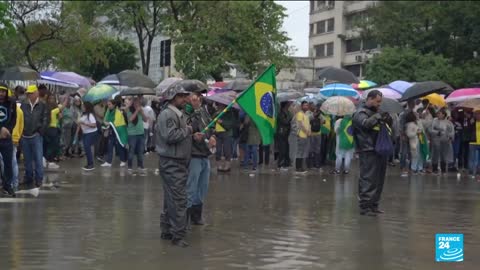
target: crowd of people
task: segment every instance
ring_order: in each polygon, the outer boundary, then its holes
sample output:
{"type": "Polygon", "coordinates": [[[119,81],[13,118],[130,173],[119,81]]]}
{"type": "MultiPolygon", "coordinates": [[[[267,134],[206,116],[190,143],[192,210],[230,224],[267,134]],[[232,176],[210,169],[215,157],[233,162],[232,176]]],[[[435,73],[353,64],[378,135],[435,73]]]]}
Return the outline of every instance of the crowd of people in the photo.
{"type": "Polygon", "coordinates": [[[472,176],[476,176],[480,141],[480,112],[454,108],[438,108],[429,104],[428,100],[412,100],[407,103],[404,111],[399,114],[381,113],[376,111],[381,101],[375,101],[382,94],[372,91],[375,95],[365,102],[371,109],[359,109],[355,115],[335,116],[325,114],[317,104],[305,101],[300,103],[293,101],[280,102],[277,117],[277,128],[273,145],[264,145],[256,125],[242,110],[234,109],[224,112],[226,105],[209,102],[204,97],[205,91],[188,92],[180,86],[169,88],[162,101],[148,101],[144,97],[114,95],[108,99],[95,103],[83,102],[79,94],[54,95],[43,85],[18,86],[12,91],[4,84],[0,84],[0,152],[3,161],[2,184],[4,194],[15,196],[16,190],[42,187],[45,168],[58,169],[60,160],[85,156],[86,164],[82,169],[88,172],[95,169],[96,159],[104,170],[115,166],[126,167],[129,173],[145,175],[144,156],[150,152],[156,152],[160,160],[158,170],[163,180],[164,208],[161,216],[162,238],[182,247],[189,245],[183,240],[189,224],[203,225],[202,213],[211,171],[210,156],[214,155],[217,172],[229,174],[232,160],[238,160],[242,169],[254,173],[261,165],[270,166],[271,155],[276,162],[275,170],[285,172],[292,169],[296,175],[305,175],[307,171],[322,172],[324,167],[331,167],[330,174],[350,174],[352,158],[360,154],[360,182],[365,190],[363,205],[374,213],[381,212],[377,207],[384,181],[372,184],[386,169],[370,170],[365,162],[379,163],[378,156],[371,156],[372,140],[367,136],[373,134],[369,123],[380,119],[388,125],[395,150],[387,159],[390,166],[400,165],[401,175],[432,173],[441,175],[451,171],[468,170],[472,176]],[[24,179],[20,181],[18,163],[23,160],[25,170],[24,179]],[[209,129],[209,124],[220,112],[225,114],[209,129]],[[364,120],[358,120],[363,111],[366,115],[364,120]],[[137,167],[135,171],[133,165],[135,158],[137,167]]]}

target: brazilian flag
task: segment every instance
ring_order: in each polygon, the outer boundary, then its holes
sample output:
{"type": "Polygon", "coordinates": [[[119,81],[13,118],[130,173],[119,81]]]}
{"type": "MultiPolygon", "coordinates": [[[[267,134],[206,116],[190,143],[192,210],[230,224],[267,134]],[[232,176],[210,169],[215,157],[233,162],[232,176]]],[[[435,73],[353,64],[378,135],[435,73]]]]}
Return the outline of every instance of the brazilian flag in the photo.
{"type": "Polygon", "coordinates": [[[328,115],[323,114],[323,118],[325,121],[325,122],[321,127],[321,133],[326,135],[330,134],[331,130],[331,117],[328,115]]]}
{"type": "Polygon", "coordinates": [[[427,138],[424,131],[422,133],[418,135],[419,139],[420,151],[422,156],[424,160],[428,160],[430,156],[429,146],[428,143],[427,138]]]}
{"type": "Polygon", "coordinates": [[[262,144],[267,145],[272,144],[274,137],[276,126],[277,112],[276,103],[276,95],[277,91],[276,87],[275,70],[275,65],[272,65],[266,70],[245,90],[236,98],[236,102],[250,118],[255,124],[262,138],[262,144]]]}
{"type": "Polygon", "coordinates": [[[352,121],[351,117],[345,117],[345,118],[341,120],[339,128],[339,148],[341,149],[348,150],[353,148],[353,132],[352,121]]]}

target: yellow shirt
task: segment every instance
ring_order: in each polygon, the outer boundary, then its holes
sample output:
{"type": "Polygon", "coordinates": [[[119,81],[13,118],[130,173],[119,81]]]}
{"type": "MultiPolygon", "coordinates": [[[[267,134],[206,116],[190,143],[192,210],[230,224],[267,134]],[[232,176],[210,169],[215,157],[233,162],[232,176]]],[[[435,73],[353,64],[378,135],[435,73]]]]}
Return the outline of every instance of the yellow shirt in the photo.
{"type": "Polygon", "coordinates": [[[12,132],[12,139],[14,144],[17,145],[18,145],[19,141],[22,136],[24,127],[24,117],[23,112],[20,108],[20,104],[17,104],[16,111],[16,123],[14,128],[12,132]]]}
{"type": "Polygon", "coordinates": [[[297,113],[296,118],[297,121],[299,125],[299,131],[298,136],[301,138],[308,138],[308,134],[304,131],[308,131],[309,134],[310,130],[310,122],[308,116],[302,111],[301,111],[297,113]]]}
{"type": "Polygon", "coordinates": [[[51,111],[51,116],[50,123],[49,127],[52,127],[57,128],[58,126],[59,121],[58,117],[60,113],[60,108],[56,108],[52,110],[51,111]]]}
{"type": "Polygon", "coordinates": [[[478,121],[477,120],[475,124],[476,128],[476,141],[469,144],[477,145],[480,145],[480,122],[478,121]]]}

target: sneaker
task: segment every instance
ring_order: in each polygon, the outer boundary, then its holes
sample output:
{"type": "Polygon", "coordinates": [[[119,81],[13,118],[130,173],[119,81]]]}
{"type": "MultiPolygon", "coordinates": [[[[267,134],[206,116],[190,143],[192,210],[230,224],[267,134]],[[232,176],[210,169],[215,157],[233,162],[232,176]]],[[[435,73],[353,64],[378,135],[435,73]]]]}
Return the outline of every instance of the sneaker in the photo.
{"type": "Polygon", "coordinates": [[[337,175],[341,173],[339,170],[334,170],[330,173],[336,175],[337,175]]]}
{"type": "Polygon", "coordinates": [[[91,171],[95,169],[96,168],[92,165],[88,166],[84,166],[82,169],[86,171],[91,171]]]}
{"type": "Polygon", "coordinates": [[[47,168],[52,169],[59,169],[60,167],[58,164],[51,162],[47,164],[47,168]]]}
{"type": "Polygon", "coordinates": [[[347,171],[346,169],[343,173],[343,174],[348,175],[349,173],[348,169],[347,171]]]}
{"type": "Polygon", "coordinates": [[[104,162],[106,161],[102,158],[104,157],[98,156],[96,158],[98,161],[103,163],[104,162]]]}
{"type": "Polygon", "coordinates": [[[47,164],[48,166],[46,159],[44,158],[42,159],[43,165],[44,166],[42,167],[47,168],[47,164]]]}
{"type": "Polygon", "coordinates": [[[8,188],[4,187],[2,189],[3,194],[6,195],[13,197],[16,197],[16,195],[13,189],[12,188],[8,188]]]}
{"type": "Polygon", "coordinates": [[[281,167],[280,170],[281,171],[285,172],[289,170],[287,167],[281,167]]]}
{"type": "Polygon", "coordinates": [[[147,169],[145,168],[139,168],[138,171],[140,175],[147,175],[147,169]]]}
{"type": "Polygon", "coordinates": [[[133,169],[129,168],[127,170],[128,174],[134,174],[134,173],[133,169]]]}
{"type": "Polygon", "coordinates": [[[101,167],[111,167],[112,166],[111,163],[106,162],[102,164],[101,167]]]}
{"type": "Polygon", "coordinates": [[[125,167],[126,166],[126,162],[121,162],[120,165],[120,167],[125,167]]]}

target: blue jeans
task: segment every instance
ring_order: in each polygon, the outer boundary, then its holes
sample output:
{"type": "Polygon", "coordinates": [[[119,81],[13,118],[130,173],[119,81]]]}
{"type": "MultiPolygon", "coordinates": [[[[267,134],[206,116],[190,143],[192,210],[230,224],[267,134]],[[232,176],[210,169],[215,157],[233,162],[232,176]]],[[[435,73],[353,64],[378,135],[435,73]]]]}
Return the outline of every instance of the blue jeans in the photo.
{"type": "Polygon", "coordinates": [[[423,170],[424,162],[420,147],[420,144],[419,144],[416,149],[417,153],[412,153],[411,156],[412,157],[411,162],[411,170],[414,172],[418,172],[423,170]]]}
{"type": "Polygon", "coordinates": [[[24,157],[25,173],[25,184],[32,184],[35,179],[36,184],[41,184],[43,181],[44,172],[43,169],[43,139],[41,135],[38,134],[31,138],[27,138],[23,137],[21,140],[22,149],[24,157]]]}
{"type": "Polygon", "coordinates": [[[16,156],[17,152],[17,148],[14,144],[13,148],[12,165],[12,179],[11,183],[12,187],[16,190],[18,187],[18,182],[19,170],[16,156]]]}
{"type": "Polygon", "coordinates": [[[469,164],[468,169],[469,167],[469,173],[472,175],[476,175],[478,166],[479,165],[480,155],[480,145],[470,144],[469,147],[469,164]]]}
{"type": "Polygon", "coordinates": [[[246,151],[243,162],[242,167],[246,168],[247,166],[248,168],[250,157],[252,160],[252,166],[255,170],[258,164],[258,157],[259,153],[258,149],[258,145],[246,145],[246,151]]]}
{"type": "Polygon", "coordinates": [[[143,169],[144,167],[143,160],[145,140],[145,135],[129,135],[128,138],[129,149],[128,154],[128,168],[131,169],[133,164],[133,158],[135,154],[137,157],[137,167],[143,169]]]}
{"type": "Polygon", "coordinates": [[[187,209],[195,205],[200,205],[204,202],[208,189],[210,173],[210,162],[208,158],[197,158],[193,157],[190,162],[188,172],[187,187],[187,209]]]}
{"type": "Polygon", "coordinates": [[[95,143],[97,138],[98,133],[96,132],[92,132],[90,133],[84,133],[83,136],[83,144],[86,157],[87,161],[87,166],[92,166],[94,165],[93,156],[92,147],[95,143]]]}
{"type": "Polygon", "coordinates": [[[232,158],[236,159],[237,157],[238,159],[238,150],[239,138],[233,138],[232,141],[232,158]]]}
{"type": "Polygon", "coordinates": [[[120,157],[121,162],[125,162],[127,159],[126,149],[120,145],[114,132],[111,132],[108,139],[108,152],[107,157],[105,161],[111,164],[113,159],[113,152],[115,146],[116,152],[120,157]]]}

